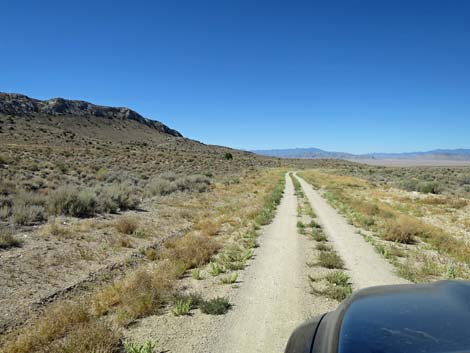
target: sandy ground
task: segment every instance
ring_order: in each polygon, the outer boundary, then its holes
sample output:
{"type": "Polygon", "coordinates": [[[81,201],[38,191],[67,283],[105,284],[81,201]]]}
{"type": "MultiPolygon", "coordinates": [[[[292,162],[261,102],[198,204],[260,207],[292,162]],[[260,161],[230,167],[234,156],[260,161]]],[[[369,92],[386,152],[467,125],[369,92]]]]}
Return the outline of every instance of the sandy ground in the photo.
{"type": "Polygon", "coordinates": [[[301,184],[305,194],[324,229],[325,233],[340,256],[344,260],[346,267],[349,271],[353,284],[353,289],[359,289],[371,286],[390,284],[408,283],[407,281],[395,275],[393,266],[377,253],[358,233],[358,229],[351,225],[331,206],[327,202],[313,187],[301,178],[297,176],[301,184]]]}
{"type": "Polygon", "coordinates": [[[455,160],[433,159],[352,159],[349,161],[365,164],[377,166],[407,167],[422,166],[449,167],[470,166],[470,160],[455,160]]]}

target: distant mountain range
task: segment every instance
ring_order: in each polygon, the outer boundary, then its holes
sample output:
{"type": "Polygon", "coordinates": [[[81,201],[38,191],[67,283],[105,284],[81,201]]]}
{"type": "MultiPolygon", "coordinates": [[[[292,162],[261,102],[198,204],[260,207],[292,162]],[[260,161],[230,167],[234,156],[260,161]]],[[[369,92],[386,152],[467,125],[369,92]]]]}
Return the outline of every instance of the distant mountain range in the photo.
{"type": "Polygon", "coordinates": [[[296,148],[292,149],[253,150],[252,152],[262,155],[284,158],[302,158],[309,159],[324,158],[339,159],[354,160],[377,159],[407,159],[446,160],[470,160],[470,149],[438,149],[430,151],[420,152],[394,153],[380,153],[358,154],[354,154],[343,152],[336,152],[326,151],[316,148],[296,148]]]}

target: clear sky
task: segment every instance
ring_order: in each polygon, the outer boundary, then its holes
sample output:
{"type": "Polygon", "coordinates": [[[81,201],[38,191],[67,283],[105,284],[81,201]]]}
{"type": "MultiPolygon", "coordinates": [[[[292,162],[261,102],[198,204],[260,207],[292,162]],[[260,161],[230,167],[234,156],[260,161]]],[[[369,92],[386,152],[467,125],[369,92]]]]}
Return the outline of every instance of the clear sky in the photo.
{"type": "Polygon", "coordinates": [[[248,149],[311,147],[350,152],[395,152],[441,148],[470,148],[470,0],[275,1],[239,0],[92,1],[0,0],[0,91],[23,93],[41,99],[56,97],[87,100],[102,105],[128,106],[147,117],[162,121],[187,136],[204,142],[248,149]]]}

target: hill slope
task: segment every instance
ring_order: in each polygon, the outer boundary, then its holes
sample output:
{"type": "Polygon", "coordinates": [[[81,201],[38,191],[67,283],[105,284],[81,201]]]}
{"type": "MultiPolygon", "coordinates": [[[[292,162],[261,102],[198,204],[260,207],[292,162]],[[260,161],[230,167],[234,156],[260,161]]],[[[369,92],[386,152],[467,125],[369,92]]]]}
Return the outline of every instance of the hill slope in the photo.
{"type": "Polygon", "coordinates": [[[17,189],[42,189],[46,192],[65,183],[80,185],[91,185],[98,170],[106,170],[109,178],[114,177],[144,181],[166,171],[171,171],[182,174],[192,174],[197,173],[222,175],[265,165],[278,166],[280,162],[274,159],[258,156],[252,153],[219,146],[208,145],[183,137],[181,133],[157,121],[147,119],[130,109],[99,106],[86,102],[58,98],[42,101],[19,94],[0,93],[0,195],[6,189],[16,186],[17,189]],[[233,159],[228,161],[225,157],[226,152],[232,154],[233,159]]]}
{"type": "MultiPolygon", "coordinates": [[[[160,122],[144,118],[139,114],[131,109],[99,106],[87,102],[57,98],[42,101],[19,94],[0,93],[0,115],[14,119],[17,123],[30,122],[21,133],[26,136],[30,134],[40,136],[44,129],[50,129],[52,133],[62,129],[68,135],[76,134],[83,138],[97,138],[123,142],[149,140],[159,142],[165,140],[165,137],[183,137],[178,131],[172,129],[160,122]]],[[[10,138],[18,134],[12,130],[3,137],[10,138]]],[[[56,138],[48,140],[52,143],[58,142],[56,138]]]]}

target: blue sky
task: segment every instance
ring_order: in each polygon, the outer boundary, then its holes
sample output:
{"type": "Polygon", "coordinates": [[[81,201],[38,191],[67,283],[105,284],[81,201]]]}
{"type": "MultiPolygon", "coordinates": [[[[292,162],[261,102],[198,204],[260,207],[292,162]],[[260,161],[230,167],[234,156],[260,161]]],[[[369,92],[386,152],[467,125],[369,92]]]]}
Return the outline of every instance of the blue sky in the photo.
{"type": "Polygon", "coordinates": [[[204,142],[248,149],[311,147],[350,152],[395,152],[441,148],[470,148],[470,0],[316,1],[201,0],[131,1],[22,1],[0,0],[0,91],[23,93],[41,99],[56,97],[87,100],[98,104],[130,107],[145,116],[159,120],[181,131],[184,135],[204,142]]]}

